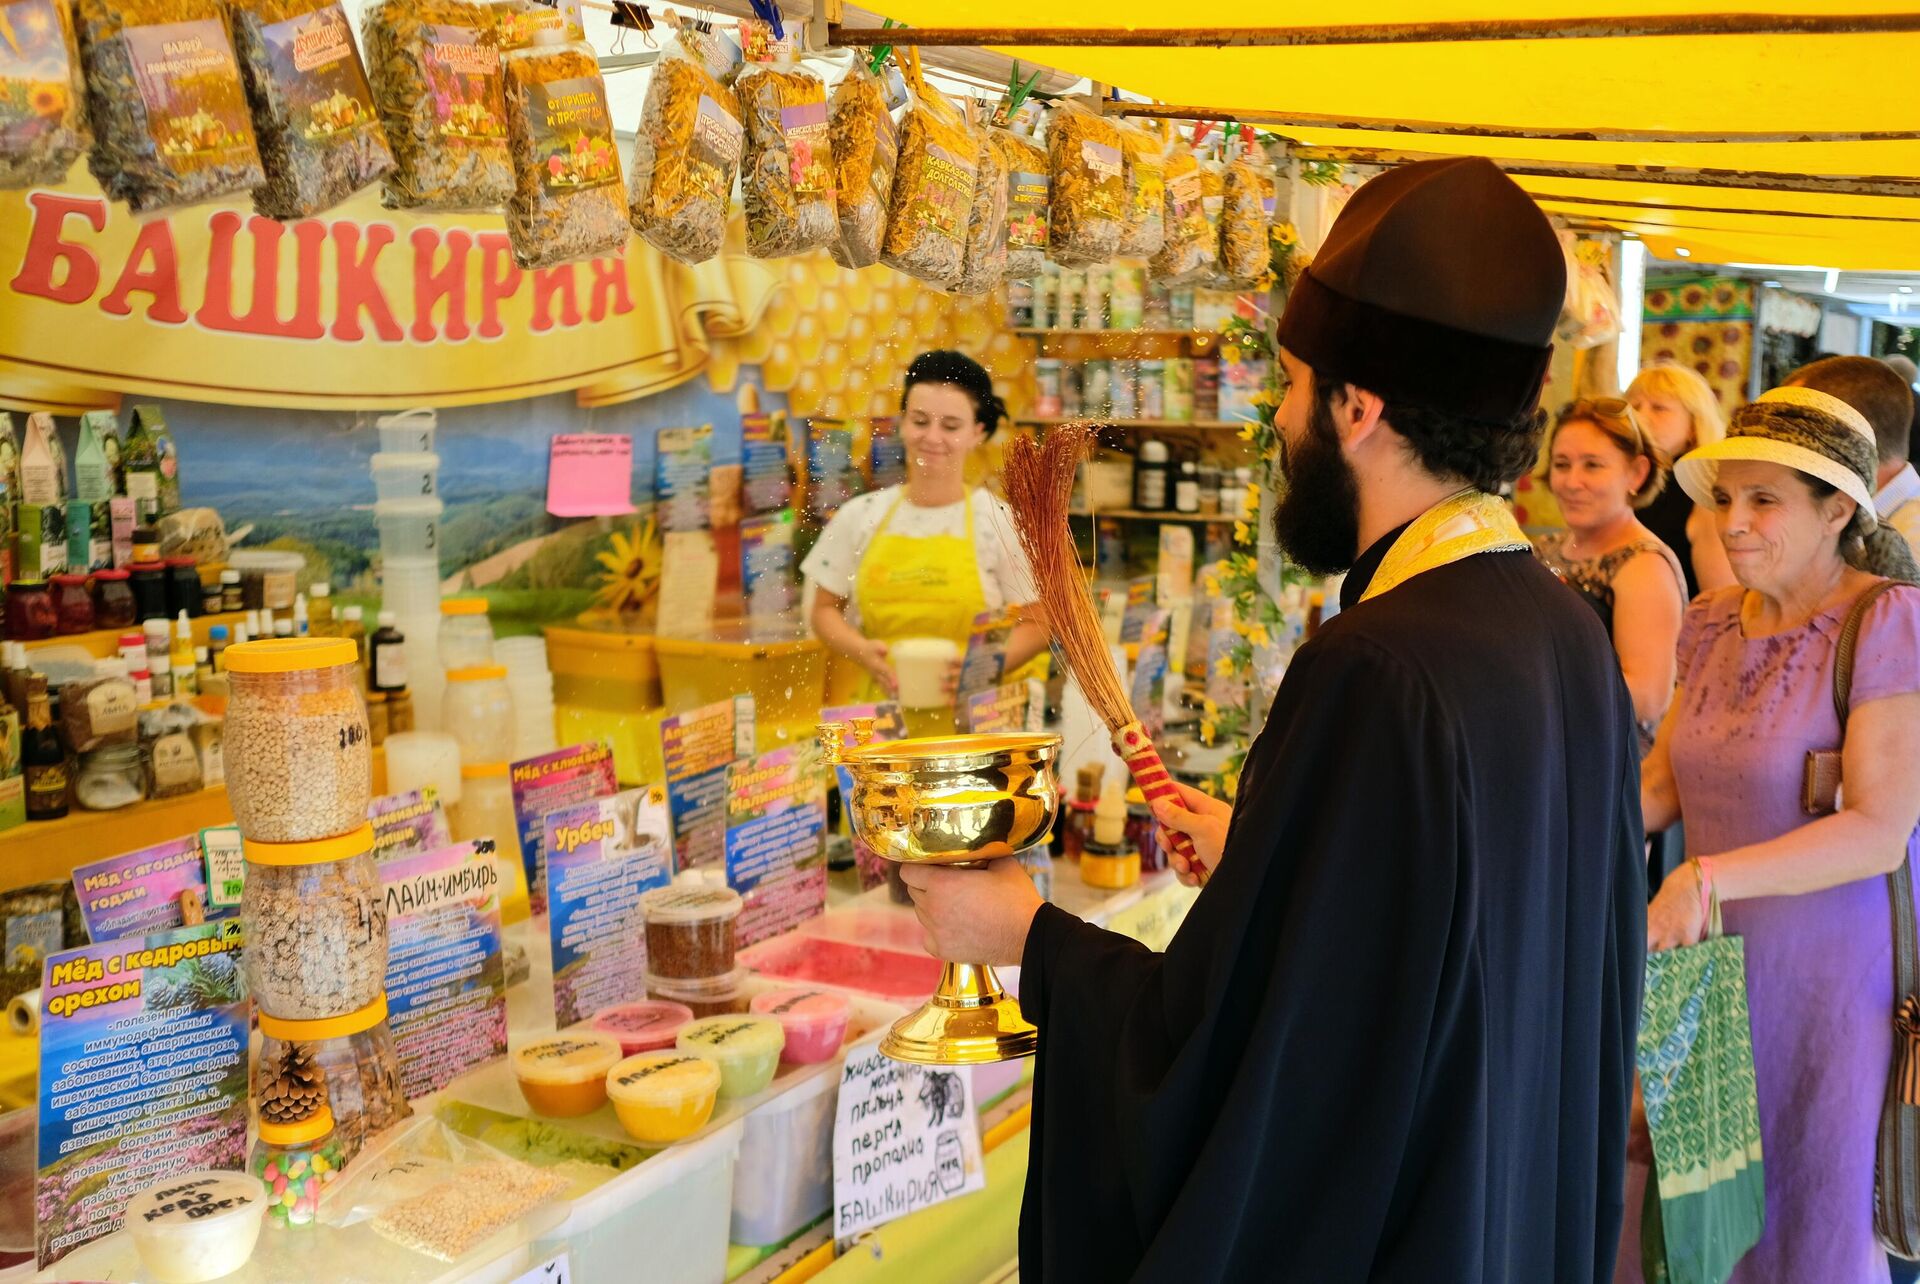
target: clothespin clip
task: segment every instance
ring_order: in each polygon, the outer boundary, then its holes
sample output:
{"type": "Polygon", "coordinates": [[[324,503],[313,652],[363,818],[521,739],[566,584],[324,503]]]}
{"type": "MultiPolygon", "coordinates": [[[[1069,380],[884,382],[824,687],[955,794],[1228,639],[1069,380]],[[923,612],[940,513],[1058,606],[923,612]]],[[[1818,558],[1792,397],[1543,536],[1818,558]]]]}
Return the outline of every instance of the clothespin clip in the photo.
{"type": "MultiPolygon", "coordinates": [[[[887,58],[891,54],[893,46],[889,44],[873,46],[870,51],[869,70],[876,75],[880,74],[887,58]]],[[[881,30],[891,29],[895,24],[891,18],[885,18],[881,30]]]]}

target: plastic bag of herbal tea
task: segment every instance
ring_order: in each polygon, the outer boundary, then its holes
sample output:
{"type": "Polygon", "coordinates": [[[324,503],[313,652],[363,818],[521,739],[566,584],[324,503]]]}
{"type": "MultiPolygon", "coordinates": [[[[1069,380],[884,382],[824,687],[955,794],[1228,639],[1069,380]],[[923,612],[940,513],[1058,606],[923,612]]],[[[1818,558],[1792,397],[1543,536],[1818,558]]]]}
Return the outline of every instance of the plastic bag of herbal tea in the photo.
{"type": "Polygon", "coordinates": [[[14,0],[0,8],[12,36],[0,42],[0,190],[60,184],[92,140],[86,117],[86,88],[68,0],[14,0]]]}
{"type": "Polygon", "coordinates": [[[829,246],[838,236],[838,220],[825,84],[820,78],[798,67],[780,44],[755,31],[757,23],[743,23],[748,58],[732,84],[745,122],[745,147],[740,178],[748,254],[762,258],[787,256],[829,246]]]}
{"type": "Polygon", "coordinates": [[[503,79],[490,16],[472,0],[377,0],[363,13],[362,38],[374,100],[397,164],[384,180],[382,199],[387,208],[498,210],[514,194],[514,174],[507,138],[503,79]]]}
{"type": "Polygon", "coordinates": [[[380,124],[348,20],[338,0],[243,0],[231,9],[231,27],[256,131],[265,179],[253,192],[256,213],[285,221],[320,213],[382,178],[393,167],[393,157],[380,124]]]}
{"type": "Polygon", "coordinates": [[[839,226],[837,236],[829,248],[834,261],[844,268],[863,268],[878,263],[883,248],[898,154],[898,135],[888,107],[886,83],[863,58],[856,58],[852,69],[833,91],[829,114],[829,129],[839,226]]]}
{"type": "Polygon", "coordinates": [[[967,295],[987,294],[1004,279],[1008,254],[1007,240],[1008,186],[1006,164],[988,129],[978,127],[973,131],[976,147],[976,178],[969,216],[962,271],[949,287],[953,293],[967,295]]]}
{"type": "Polygon", "coordinates": [[[722,248],[728,223],[731,197],[744,142],[738,101],[720,77],[731,64],[731,51],[722,39],[705,27],[684,23],[653,68],[632,155],[628,198],[631,227],[651,245],[683,263],[696,264],[710,260],[722,248]]]}
{"type": "Polygon", "coordinates": [[[1031,279],[1043,275],[1048,234],[1049,183],[1047,150],[1030,138],[1010,128],[993,128],[988,132],[1006,175],[1007,196],[1007,260],[1004,274],[1007,279],[1031,279]]]}
{"type": "Polygon", "coordinates": [[[1220,225],[1220,281],[1229,288],[1253,285],[1270,267],[1270,236],[1277,195],[1277,180],[1274,167],[1254,137],[1243,132],[1224,172],[1223,191],[1224,199],[1220,225]]]}
{"type": "Polygon", "coordinates": [[[1121,139],[1125,196],[1122,225],[1117,254],[1123,257],[1149,257],[1159,252],[1165,241],[1164,194],[1165,190],[1164,141],[1158,132],[1135,124],[1120,123],[1118,127],[1121,139]]]}
{"type": "Polygon", "coordinates": [[[76,26],[88,90],[88,110],[95,138],[88,164],[108,197],[126,202],[135,213],[148,213],[212,200],[255,187],[264,179],[245,93],[220,0],[78,0],[76,26]]]}
{"type": "Polygon", "coordinates": [[[886,236],[880,261],[910,276],[946,287],[962,272],[977,170],[977,143],[958,107],[924,83],[915,51],[909,50],[905,65],[910,102],[899,129],[900,142],[886,236]]]}
{"type": "Polygon", "coordinates": [[[1051,186],[1049,256],[1061,266],[1080,266],[1108,262],[1117,253],[1122,234],[1126,192],[1123,150],[1118,125],[1070,100],[1056,106],[1047,123],[1051,186]]]}
{"type": "Polygon", "coordinates": [[[1204,199],[1205,182],[1201,162],[1185,139],[1176,134],[1165,150],[1163,180],[1163,246],[1148,261],[1151,280],[1166,285],[1190,284],[1211,277],[1217,266],[1219,238],[1213,222],[1209,220],[1204,199]]]}
{"type": "Polygon", "coordinates": [[[538,268],[615,253],[625,245],[631,233],[618,153],[598,61],[590,45],[562,40],[558,31],[542,31],[531,47],[504,56],[509,141],[514,160],[516,190],[506,209],[506,223],[515,261],[521,268],[538,268]]]}
{"type": "Polygon", "coordinates": [[[576,22],[572,13],[532,0],[478,0],[490,24],[491,42],[502,55],[532,46],[539,31],[556,31],[562,40],[585,41],[585,32],[576,22]]]}

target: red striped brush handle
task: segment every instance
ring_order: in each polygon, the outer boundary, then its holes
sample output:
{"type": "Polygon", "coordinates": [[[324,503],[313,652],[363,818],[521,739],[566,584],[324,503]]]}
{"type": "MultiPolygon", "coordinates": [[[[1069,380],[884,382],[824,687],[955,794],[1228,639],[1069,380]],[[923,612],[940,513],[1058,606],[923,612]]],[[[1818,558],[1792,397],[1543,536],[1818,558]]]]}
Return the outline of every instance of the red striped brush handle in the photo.
{"type": "MultiPolygon", "coordinates": [[[[1149,803],[1163,799],[1179,804],[1182,800],[1169,772],[1141,724],[1132,721],[1113,733],[1113,744],[1149,803]]],[[[1182,833],[1166,830],[1173,848],[1188,864],[1197,882],[1204,886],[1210,872],[1198,856],[1190,838],[1182,833]]]]}

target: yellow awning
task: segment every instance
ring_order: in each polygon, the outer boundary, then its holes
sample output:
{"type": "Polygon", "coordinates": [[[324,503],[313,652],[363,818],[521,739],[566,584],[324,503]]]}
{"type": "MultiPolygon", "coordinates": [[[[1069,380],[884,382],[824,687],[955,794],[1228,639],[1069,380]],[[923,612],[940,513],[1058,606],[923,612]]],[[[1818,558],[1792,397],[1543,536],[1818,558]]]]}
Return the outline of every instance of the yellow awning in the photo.
{"type": "MultiPolygon", "coordinates": [[[[1019,58],[1060,67],[1168,104],[1271,115],[1265,127],[1302,143],[1305,155],[1388,163],[1424,154],[1478,153],[1494,157],[1556,214],[1638,233],[1660,254],[1684,245],[1696,260],[1786,263],[1857,269],[1920,270],[1920,100],[1912,93],[1912,68],[1920,65],[1920,27],[1911,0],[1769,0],[1765,14],[1835,21],[1851,16],[1887,15],[1887,29],[1847,33],[1646,34],[1610,24],[1690,31],[1725,26],[1729,6],[1691,6],[1680,0],[1355,0],[1335,8],[1285,1],[1180,13],[1190,27],[1342,28],[1334,43],[1226,48],[995,46],[1019,58]],[[1521,20],[1551,26],[1558,17],[1604,34],[1498,39],[1459,25],[1521,20]],[[1440,24],[1397,43],[1374,43],[1381,24],[1440,24]]],[[[885,0],[886,13],[913,26],[1005,32],[1043,28],[1166,28],[1171,9],[1129,0],[885,0]]]]}

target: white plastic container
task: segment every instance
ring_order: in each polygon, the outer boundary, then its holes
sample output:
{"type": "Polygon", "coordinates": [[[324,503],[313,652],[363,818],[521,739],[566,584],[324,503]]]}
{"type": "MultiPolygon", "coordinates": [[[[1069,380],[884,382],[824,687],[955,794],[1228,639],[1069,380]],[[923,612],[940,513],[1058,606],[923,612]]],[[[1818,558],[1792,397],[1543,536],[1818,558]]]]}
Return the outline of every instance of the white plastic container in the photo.
{"type": "Polygon", "coordinates": [[[437,496],[382,499],[374,505],[373,512],[379,529],[383,562],[435,559],[436,579],[440,524],[445,505],[437,496]]]}
{"type": "Polygon", "coordinates": [[[378,498],[383,500],[432,496],[436,493],[436,479],[440,460],[438,455],[430,452],[390,452],[382,451],[371,456],[370,466],[378,498]]]}
{"type": "Polygon", "coordinates": [[[427,787],[435,787],[444,806],[451,807],[461,802],[463,792],[458,740],[449,735],[423,731],[412,731],[389,736],[386,741],[388,787],[391,793],[399,793],[427,787]]]}
{"type": "Polygon", "coordinates": [[[817,1074],[791,1090],[780,1094],[745,1117],[739,1157],[734,1176],[730,1234],[732,1243],[757,1247],[779,1244],[832,1210],[832,1146],[838,1073],[817,1074]]]}
{"type": "Polygon", "coordinates": [[[150,1278],[165,1284],[201,1284],[239,1271],[252,1255],[261,1231],[267,1195],[260,1181],[238,1172],[205,1170],[169,1178],[135,1196],[126,1209],[125,1224],[150,1278]]]}
{"type": "Polygon", "coordinates": [[[899,701],[905,709],[927,709],[944,707],[951,703],[946,680],[950,665],[960,658],[960,647],[952,639],[931,637],[901,638],[889,646],[888,657],[898,680],[899,701]]]}
{"type": "Polygon", "coordinates": [[[460,741],[462,764],[491,763],[509,760],[516,744],[513,698],[507,684],[505,666],[481,665],[448,671],[440,712],[443,729],[460,741]]]}
{"type": "Polygon", "coordinates": [[[440,662],[448,671],[496,664],[494,635],[485,598],[468,596],[441,599],[438,650],[440,662]]]}
{"type": "Polygon", "coordinates": [[[381,416],[376,422],[382,453],[421,453],[433,451],[437,417],[433,409],[415,409],[396,414],[381,416]]]}
{"type": "MultiPolygon", "coordinates": [[[[440,572],[437,554],[409,557],[387,556],[383,553],[381,572],[382,608],[410,622],[423,617],[432,617],[432,632],[437,639],[440,572]]],[[[414,630],[406,630],[411,638],[414,630]]]]}

